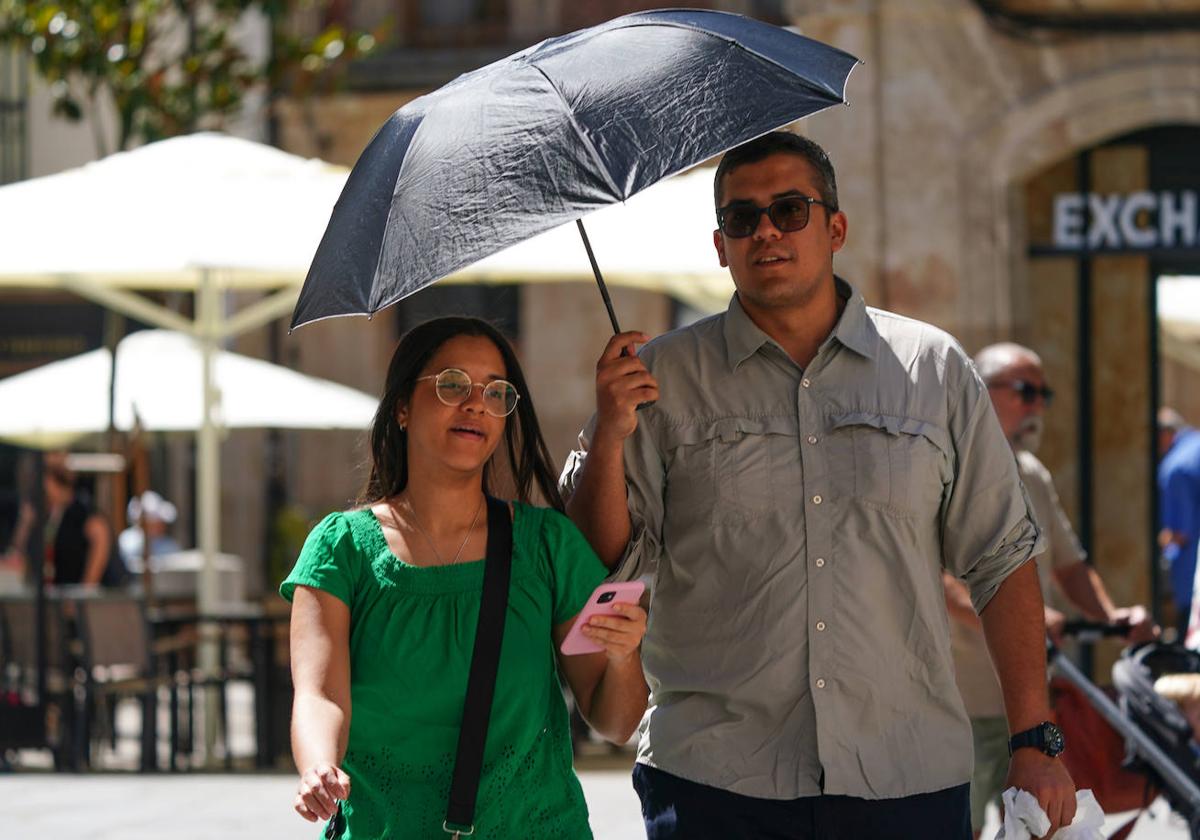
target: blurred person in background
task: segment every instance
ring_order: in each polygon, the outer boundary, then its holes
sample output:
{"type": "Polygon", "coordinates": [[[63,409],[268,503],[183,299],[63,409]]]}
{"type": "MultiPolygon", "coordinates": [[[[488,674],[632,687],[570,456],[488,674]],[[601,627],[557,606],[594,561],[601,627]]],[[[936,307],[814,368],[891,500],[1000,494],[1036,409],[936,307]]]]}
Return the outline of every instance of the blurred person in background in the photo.
{"type": "Polygon", "coordinates": [[[180,545],[168,532],[168,526],[176,521],[177,511],[175,506],[154,491],[147,491],[129,501],[127,508],[128,527],[119,534],[118,543],[120,553],[127,569],[132,572],[142,572],[145,556],[155,557],[180,551],[180,545]],[[148,556],[145,544],[147,534],[150,540],[148,556]]]}
{"type": "MultiPolygon", "coordinates": [[[[1043,594],[1046,630],[1059,645],[1066,615],[1049,604],[1060,603],[1056,587],[1073,607],[1092,620],[1130,625],[1129,642],[1134,643],[1156,638],[1159,631],[1144,606],[1115,607],[1098,573],[1086,561],[1087,557],[1061,505],[1049,472],[1035,455],[1044,427],[1044,413],[1053,396],[1037,353],[1016,343],[997,343],[984,348],[974,357],[976,366],[986,386],[1001,427],[1014,452],[1020,475],[1048,549],[1035,558],[1043,594]]],[[[980,621],[963,583],[945,574],[944,580],[957,682],[971,720],[975,752],[975,766],[971,789],[972,830],[978,839],[984,823],[987,803],[1000,800],[1009,766],[1009,736],[1002,692],[988,653],[980,621]]]]}
{"type": "MultiPolygon", "coordinates": [[[[79,489],[77,476],[68,466],[66,452],[54,452],[45,454],[42,478],[45,508],[43,569],[45,583],[54,585],[119,586],[128,578],[123,563],[115,561],[113,532],[107,519],[93,508],[86,494],[79,489]]],[[[7,553],[8,562],[28,568],[27,546],[30,533],[35,524],[33,507],[27,503],[22,505],[14,540],[7,553]]]]}
{"type": "Polygon", "coordinates": [[[1157,476],[1160,498],[1160,521],[1159,544],[1169,568],[1169,576],[1177,618],[1177,624],[1181,637],[1187,633],[1193,602],[1193,593],[1197,562],[1198,540],[1200,533],[1200,433],[1187,425],[1183,417],[1175,410],[1165,407],[1158,412],[1157,420],[1160,463],[1157,476]]]}

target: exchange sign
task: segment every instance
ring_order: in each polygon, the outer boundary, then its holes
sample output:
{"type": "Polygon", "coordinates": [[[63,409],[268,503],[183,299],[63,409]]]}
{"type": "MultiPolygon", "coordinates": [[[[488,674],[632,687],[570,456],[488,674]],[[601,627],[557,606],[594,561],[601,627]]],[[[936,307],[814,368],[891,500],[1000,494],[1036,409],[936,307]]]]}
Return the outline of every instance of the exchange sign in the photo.
{"type": "Polygon", "coordinates": [[[1197,190],[1155,192],[1143,191],[1127,194],[1068,193],[1056,195],[1054,199],[1053,230],[1053,243],[1056,248],[1067,250],[1148,250],[1162,248],[1200,248],[1200,220],[1197,190]]]}

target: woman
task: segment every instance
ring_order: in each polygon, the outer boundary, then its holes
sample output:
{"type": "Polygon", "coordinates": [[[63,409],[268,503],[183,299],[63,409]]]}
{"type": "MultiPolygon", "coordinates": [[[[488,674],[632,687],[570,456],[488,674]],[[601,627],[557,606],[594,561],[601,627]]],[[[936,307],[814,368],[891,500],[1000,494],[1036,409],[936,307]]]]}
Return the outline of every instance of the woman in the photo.
{"type": "Polygon", "coordinates": [[[573,770],[568,718],[556,674],[561,673],[590,725],[614,743],[628,740],[645,709],[647,692],[638,651],[647,616],[638,606],[625,606],[618,617],[593,619],[583,633],[604,647],[604,653],[555,659],[559,644],[606,570],[565,515],[523,375],[511,347],[493,327],[477,319],[443,318],[420,325],[402,339],[393,355],[371,435],[372,468],[362,508],[330,515],[313,530],[281,594],[292,600],[293,752],[301,777],[294,808],[308,820],[329,819],[342,799],[346,837],[445,837],[442,828],[479,608],[487,535],[484,492],[496,495],[497,449],[502,438],[518,501],[513,502],[512,572],[502,649],[477,802],[474,838],[590,838],[586,805],[573,770]],[[529,503],[535,487],[556,509],[533,507],[529,503]]]}

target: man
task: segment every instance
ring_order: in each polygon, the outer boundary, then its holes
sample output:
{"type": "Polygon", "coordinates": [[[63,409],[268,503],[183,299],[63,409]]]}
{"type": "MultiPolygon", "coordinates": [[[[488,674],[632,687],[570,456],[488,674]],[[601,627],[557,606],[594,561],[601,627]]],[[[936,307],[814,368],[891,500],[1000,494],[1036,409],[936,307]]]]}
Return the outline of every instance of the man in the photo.
{"type": "Polygon", "coordinates": [[[954,685],[940,569],[966,578],[984,622],[1005,689],[1011,730],[1034,747],[1017,749],[1009,780],[1037,796],[1055,829],[1074,817],[1073,785],[1055,753],[1046,694],[1041,597],[1031,559],[1039,540],[1007,446],[970,361],[952,339],[930,326],[866,307],[861,296],[833,274],[832,257],[846,242],[848,221],[838,207],[833,167],[816,143],[778,131],[727,152],[716,173],[716,252],[738,289],[726,312],[661,337],[633,356],[639,332],[612,339],[597,365],[597,410],[563,472],[568,511],[618,578],[654,573],[652,613],[642,652],[651,692],[634,774],[649,838],[966,838],[969,833],[970,727],[954,685]]]}
{"type": "MultiPolygon", "coordinates": [[[[1047,550],[1036,559],[1040,585],[1045,603],[1045,629],[1059,643],[1066,615],[1053,607],[1055,582],[1071,605],[1092,620],[1130,625],[1129,642],[1145,642],[1158,636],[1158,629],[1143,606],[1115,608],[1099,576],[1089,563],[1060,503],[1048,470],[1034,455],[1042,436],[1044,412],[1053,394],[1046,381],[1040,358],[1030,349],[1010,342],[987,346],[974,357],[977,370],[986,385],[1001,428],[1016,457],[1018,471],[1032,504],[1036,520],[1046,538],[1047,550]]],[[[983,827],[987,804],[1002,794],[1009,763],[1008,731],[1004,713],[1004,698],[989,659],[980,620],[972,607],[966,587],[949,575],[943,576],[951,625],[956,677],[971,722],[975,760],[971,792],[971,819],[974,836],[978,839],[983,827]]]]}
{"type": "Polygon", "coordinates": [[[1198,538],[1200,534],[1200,433],[1186,425],[1181,415],[1169,408],[1162,408],[1158,415],[1158,433],[1160,462],[1157,476],[1160,496],[1160,523],[1159,542],[1169,566],[1170,579],[1180,635],[1187,633],[1192,607],[1193,589],[1197,563],[1198,538]]]}

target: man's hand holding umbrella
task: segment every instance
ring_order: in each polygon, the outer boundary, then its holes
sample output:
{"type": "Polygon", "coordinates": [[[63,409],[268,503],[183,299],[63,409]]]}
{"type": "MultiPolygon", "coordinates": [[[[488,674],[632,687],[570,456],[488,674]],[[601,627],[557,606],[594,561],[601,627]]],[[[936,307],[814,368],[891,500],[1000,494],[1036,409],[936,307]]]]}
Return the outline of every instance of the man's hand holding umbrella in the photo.
{"type": "Polygon", "coordinates": [[[637,409],[641,404],[656,402],[659,392],[658,383],[636,353],[636,346],[650,340],[648,335],[636,331],[618,333],[610,339],[597,363],[596,395],[597,401],[597,417],[596,430],[593,436],[593,447],[620,446],[637,428],[637,409]]]}

